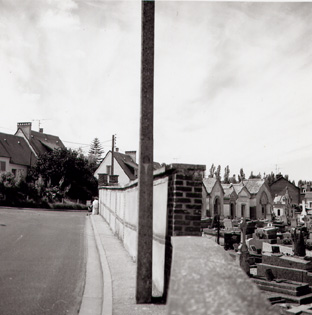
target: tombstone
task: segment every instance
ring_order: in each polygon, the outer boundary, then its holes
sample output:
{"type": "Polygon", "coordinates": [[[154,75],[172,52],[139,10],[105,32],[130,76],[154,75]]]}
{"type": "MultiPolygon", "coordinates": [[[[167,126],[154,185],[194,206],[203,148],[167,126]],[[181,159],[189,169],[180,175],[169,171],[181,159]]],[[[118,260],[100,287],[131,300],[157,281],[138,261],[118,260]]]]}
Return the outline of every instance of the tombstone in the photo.
{"type": "Polygon", "coordinates": [[[297,220],[294,218],[293,217],[290,221],[290,223],[291,227],[296,228],[297,226],[297,220]]]}
{"type": "Polygon", "coordinates": [[[230,219],[224,219],[223,223],[226,230],[231,230],[233,227],[232,220],[230,219]]]}
{"type": "Polygon", "coordinates": [[[295,229],[294,232],[293,236],[294,250],[294,255],[301,256],[299,257],[304,257],[306,254],[306,250],[305,245],[304,238],[302,230],[299,230],[299,233],[297,233],[297,229],[295,229]]]}

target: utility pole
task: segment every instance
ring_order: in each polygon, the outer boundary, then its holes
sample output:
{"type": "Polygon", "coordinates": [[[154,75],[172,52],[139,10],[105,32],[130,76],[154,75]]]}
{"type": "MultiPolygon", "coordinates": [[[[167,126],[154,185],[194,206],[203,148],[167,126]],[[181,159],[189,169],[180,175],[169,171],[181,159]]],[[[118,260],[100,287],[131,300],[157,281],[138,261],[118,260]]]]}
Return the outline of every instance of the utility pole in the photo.
{"type": "Polygon", "coordinates": [[[112,147],[111,162],[111,174],[109,175],[114,175],[114,153],[115,139],[115,135],[112,135],[112,147]]]}
{"type": "Polygon", "coordinates": [[[138,218],[137,241],[137,264],[136,287],[136,301],[138,304],[147,303],[151,303],[152,299],[152,256],[153,234],[153,105],[154,83],[154,36],[155,4],[154,0],[146,1],[142,0],[142,20],[141,55],[141,105],[140,128],[140,150],[139,159],[138,196],[138,218]]]}

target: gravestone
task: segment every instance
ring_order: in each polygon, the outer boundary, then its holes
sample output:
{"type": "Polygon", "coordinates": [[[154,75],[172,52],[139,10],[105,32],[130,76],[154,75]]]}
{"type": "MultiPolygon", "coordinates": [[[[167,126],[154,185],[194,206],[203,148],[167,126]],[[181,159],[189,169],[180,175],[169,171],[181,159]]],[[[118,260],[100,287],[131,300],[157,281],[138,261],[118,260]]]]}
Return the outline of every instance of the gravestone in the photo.
{"type": "Polygon", "coordinates": [[[233,228],[233,224],[231,219],[224,219],[223,223],[226,230],[231,230],[233,228]]]}
{"type": "Polygon", "coordinates": [[[295,229],[294,232],[293,237],[294,251],[294,255],[301,256],[299,257],[303,257],[306,255],[306,251],[305,247],[304,238],[302,230],[299,230],[299,234],[297,229],[295,229]]]}
{"type": "Polygon", "coordinates": [[[239,262],[241,267],[248,275],[250,274],[249,257],[249,253],[248,248],[246,244],[246,235],[247,225],[245,217],[244,217],[242,222],[240,223],[241,235],[241,244],[239,247],[239,253],[238,251],[239,262]]]}

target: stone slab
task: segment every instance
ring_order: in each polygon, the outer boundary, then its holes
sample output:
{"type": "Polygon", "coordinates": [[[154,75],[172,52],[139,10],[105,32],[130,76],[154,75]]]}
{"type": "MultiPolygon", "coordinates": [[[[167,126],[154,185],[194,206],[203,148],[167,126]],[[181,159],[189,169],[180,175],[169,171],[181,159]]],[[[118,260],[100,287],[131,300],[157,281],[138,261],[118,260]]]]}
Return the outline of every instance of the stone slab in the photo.
{"type": "Polygon", "coordinates": [[[312,261],[303,260],[302,258],[288,256],[282,255],[273,255],[269,253],[265,253],[262,257],[262,262],[266,264],[283,267],[290,268],[292,268],[304,270],[312,270],[312,261]]]}
{"type": "Polygon", "coordinates": [[[284,282],[270,281],[266,280],[262,278],[253,278],[255,283],[259,285],[270,285],[270,286],[283,289],[296,292],[303,292],[310,293],[310,288],[308,283],[304,283],[287,280],[283,281],[284,282]]]}
{"type": "Polygon", "coordinates": [[[257,275],[263,277],[265,277],[265,272],[267,269],[271,269],[275,278],[280,279],[285,279],[293,281],[302,282],[306,282],[307,276],[307,271],[298,269],[289,268],[277,266],[270,265],[268,264],[261,263],[257,265],[257,275]]]}

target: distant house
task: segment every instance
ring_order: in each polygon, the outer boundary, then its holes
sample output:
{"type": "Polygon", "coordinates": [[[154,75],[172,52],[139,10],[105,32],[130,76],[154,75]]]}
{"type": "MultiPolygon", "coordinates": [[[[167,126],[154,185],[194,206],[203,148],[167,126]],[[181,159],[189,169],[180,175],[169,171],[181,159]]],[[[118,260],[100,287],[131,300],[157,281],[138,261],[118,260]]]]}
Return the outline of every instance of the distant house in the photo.
{"type": "Polygon", "coordinates": [[[244,186],[247,188],[251,196],[250,199],[250,219],[259,219],[264,218],[271,219],[273,200],[269,187],[264,179],[249,179],[243,181],[244,186]]]}
{"type": "Polygon", "coordinates": [[[301,202],[300,190],[301,189],[289,181],[281,175],[277,175],[277,178],[269,187],[273,200],[276,196],[281,196],[285,195],[286,190],[286,186],[287,187],[290,198],[292,202],[292,207],[295,208],[299,206],[301,202]]]}
{"type": "Polygon", "coordinates": [[[17,124],[17,130],[14,136],[19,136],[24,138],[27,143],[36,157],[44,153],[53,151],[54,149],[61,148],[66,148],[62,142],[59,137],[52,135],[44,133],[42,127],[39,132],[31,130],[32,124],[31,122],[22,122],[17,124]]]}
{"type": "MultiPolygon", "coordinates": [[[[125,153],[121,153],[117,147],[113,155],[114,156],[113,163],[113,174],[112,173],[112,152],[109,150],[94,173],[94,176],[99,180],[99,174],[115,175],[118,175],[118,182],[120,185],[124,185],[136,179],[137,179],[139,166],[136,160],[136,151],[125,151],[125,153]]],[[[160,163],[154,162],[154,170],[155,170],[161,167],[160,163]]]]}
{"type": "Polygon", "coordinates": [[[273,211],[276,217],[282,217],[284,218],[287,214],[288,208],[291,207],[292,201],[291,197],[288,190],[288,189],[287,185],[284,191],[280,194],[276,195],[273,201],[273,211]]]}
{"type": "Polygon", "coordinates": [[[17,177],[25,176],[29,167],[34,165],[37,159],[34,153],[31,149],[26,141],[23,137],[16,136],[3,133],[0,133],[0,173],[7,172],[13,173],[17,177]]]}
{"type": "Polygon", "coordinates": [[[222,216],[224,216],[223,206],[224,194],[224,193],[220,180],[219,180],[215,178],[204,178],[203,181],[203,187],[204,185],[203,194],[203,199],[202,218],[208,217],[212,217],[218,214],[222,216]]]}
{"type": "Polygon", "coordinates": [[[97,179],[99,174],[118,175],[118,183],[122,185],[129,183],[131,181],[136,179],[138,174],[138,165],[136,162],[136,151],[126,151],[124,154],[118,151],[114,151],[113,168],[114,174],[112,174],[112,152],[109,150],[96,170],[94,175],[97,179]]]}

